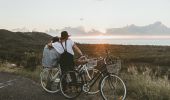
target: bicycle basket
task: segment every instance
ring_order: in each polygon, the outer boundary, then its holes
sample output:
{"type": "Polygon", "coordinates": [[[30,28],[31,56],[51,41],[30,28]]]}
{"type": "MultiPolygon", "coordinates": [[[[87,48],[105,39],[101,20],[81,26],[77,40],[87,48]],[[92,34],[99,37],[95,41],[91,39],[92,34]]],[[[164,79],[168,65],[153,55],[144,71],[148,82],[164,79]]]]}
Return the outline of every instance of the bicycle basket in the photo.
{"type": "Polygon", "coordinates": [[[114,57],[110,57],[105,59],[107,71],[110,73],[118,74],[121,68],[121,60],[118,58],[114,57]]]}
{"type": "Polygon", "coordinates": [[[96,66],[97,66],[97,60],[95,59],[88,59],[87,68],[92,69],[96,66]]]}

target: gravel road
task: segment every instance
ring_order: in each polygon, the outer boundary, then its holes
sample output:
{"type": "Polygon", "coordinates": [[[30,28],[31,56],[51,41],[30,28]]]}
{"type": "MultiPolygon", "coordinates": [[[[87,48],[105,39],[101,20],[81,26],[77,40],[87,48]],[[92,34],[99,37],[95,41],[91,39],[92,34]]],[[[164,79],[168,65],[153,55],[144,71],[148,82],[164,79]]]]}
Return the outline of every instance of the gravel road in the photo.
{"type": "MultiPolygon", "coordinates": [[[[51,94],[46,92],[41,88],[40,84],[37,83],[32,80],[28,79],[29,78],[24,78],[24,77],[9,73],[4,72],[0,72],[0,100],[68,100],[63,97],[61,93],[59,93],[51,94]]],[[[76,100],[101,100],[101,98],[99,94],[95,95],[87,95],[83,94],[76,98],[76,100]]]]}
{"type": "Polygon", "coordinates": [[[17,75],[3,72],[0,72],[0,100],[65,100],[65,98],[60,94],[62,93],[51,94],[44,91],[38,83],[36,83],[33,81],[27,78],[22,77],[17,75]]]}

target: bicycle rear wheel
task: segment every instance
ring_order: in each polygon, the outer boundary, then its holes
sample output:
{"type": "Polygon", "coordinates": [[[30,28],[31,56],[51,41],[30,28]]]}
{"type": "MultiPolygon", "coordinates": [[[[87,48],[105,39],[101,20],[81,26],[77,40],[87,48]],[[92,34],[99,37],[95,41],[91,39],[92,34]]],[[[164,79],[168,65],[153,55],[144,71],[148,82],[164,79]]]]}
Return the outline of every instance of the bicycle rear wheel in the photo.
{"type": "Polygon", "coordinates": [[[59,76],[60,78],[60,72],[58,68],[48,69],[50,68],[47,68],[43,69],[43,70],[40,75],[40,79],[42,88],[47,92],[51,93],[55,93],[59,91],[60,90],[59,86],[60,80],[59,76]],[[55,75],[55,79],[54,77],[55,75]]]}
{"type": "Polygon", "coordinates": [[[77,71],[69,71],[64,74],[62,76],[60,83],[60,88],[61,92],[66,98],[71,99],[75,98],[81,94],[82,90],[83,81],[82,78],[77,71]]]}
{"type": "Polygon", "coordinates": [[[104,100],[124,100],[126,96],[126,87],[122,79],[119,77],[115,75],[111,74],[110,74],[106,76],[101,80],[100,87],[100,91],[102,96],[104,100]]]}

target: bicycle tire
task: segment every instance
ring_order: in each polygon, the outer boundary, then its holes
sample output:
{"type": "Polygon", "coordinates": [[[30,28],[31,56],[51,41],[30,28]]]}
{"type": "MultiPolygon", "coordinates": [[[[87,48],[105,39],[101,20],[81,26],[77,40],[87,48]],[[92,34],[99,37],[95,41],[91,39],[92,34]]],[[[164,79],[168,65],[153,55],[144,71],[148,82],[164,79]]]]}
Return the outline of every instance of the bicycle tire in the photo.
{"type": "Polygon", "coordinates": [[[121,78],[116,75],[112,74],[108,74],[110,75],[106,75],[105,78],[104,76],[100,83],[100,92],[101,94],[103,99],[106,100],[125,100],[126,94],[126,88],[125,84],[121,78]]]}
{"type": "Polygon", "coordinates": [[[82,90],[83,80],[81,75],[78,75],[80,74],[76,71],[69,71],[65,73],[64,73],[61,78],[60,83],[60,88],[61,92],[63,95],[65,97],[69,99],[72,99],[77,97],[81,94],[82,90]],[[73,76],[70,75],[75,75],[75,77],[73,76]]]}

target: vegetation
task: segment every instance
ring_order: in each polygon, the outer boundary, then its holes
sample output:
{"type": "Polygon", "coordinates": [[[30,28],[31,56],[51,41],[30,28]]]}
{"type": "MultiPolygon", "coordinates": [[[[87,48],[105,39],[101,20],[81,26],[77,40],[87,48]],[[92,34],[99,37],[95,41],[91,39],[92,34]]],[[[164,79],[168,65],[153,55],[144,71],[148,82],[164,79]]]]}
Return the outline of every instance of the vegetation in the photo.
{"type": "MultiPolygon", "coordinates": [[[[169,100],[170,98],[169,93],[170,95],[170,67],[169,69],[170,64],[169,60],[170,60],[170,46],[149,46],[127,45],[121,45],[99,44],[79,44],[78,42],[77,46],[78,45],[82,51],[90,57],[103,57],[106,55],[105,51],[108,50],[110,51],[110,55],[119,57],[122,61],[122,69],[120,75],[126,82],[128,92],[127,100],[169,100]]],[[[13,73],[28,77],[37,81],[39,80],[39,75],[41,71],[41,65],[42,51],[45,45],[51,37],[45,33],[33,32],[28,32],[24,33],[18,32],[12,32],[5,30],[0,30],[0,71],[10,72],[13,73]],[[13,62],[17,66],[12,67],[13,62]]]]}
{"type": "MultiPolygon", "coordinates": [[[[41,63],[42,51],[44,47],[45,44],[50,40],[51,36],[44,33],[36,32],[27,32],[23,33],[21,32],[12,32],[5,30],[0,29],[0,58],[1,62],[8,60],[10,62],[14,62],[19,65],[23,65],[23,63],[31,58],[36,60],[36,64],[40,65],[41,63]],[[32,55],[33,56],[29,56],[27,55],[32,55]],[[34,56],[35,58],[32,57],[34,56]]],[[[126,64],[129,63],[142,63],[140,62],[153,64],[161,66],[169,66],[170,64],[169,60],[170,58],[170,47],[168,46],[148,46],[128,45],[119,45],[99,44],[78,44],[79,48],[80,47],[84,54],[86,54],[92,57],[106,56],[105,55],[105,50],[107,49],[109,50],[111,55],[117,56],[121,58],[126,64]]]]}
{"type": "Polygon", "coordinates": [[[25,77],[29,78],[37,82],[39,82],[40,74],[42,70],[42,66],[36,66],[36,69],[33,71],[26,69],[25,68],[16,66],[16,67],[10,65],[10,63],[2,63],[4,64],[0,64],[0,72],[6,72],[19,75],[25,77]]]}
{"type": "Polygon", "coordinates": [[[156,78],[155,73],[152,72],[152,69],[148,68],[150,66],[145,67],[146,70],[141,73],[137,70],[136,66],[128,66],[128,72],[126,73],[121,74],[121,77],[126,81],[127,91],[127,100],[169,100],[170,98],[170,82],[167,75],[165,75],[161,78],[162,77],[157,77],[156,78]]]}
{"type": "MultiPolygon", "coordinates": [[[[17,64],[19,66],[25,66],[26,68],[34,66],[40,65],[41,61],[42,52],[44,45],[48,42],[51,37],[51,36],[44,33],[36,32],[24,32],[26,33],[18,32],[12,32],[5,30],[0,30],[0,61],[3,63],[7,61],[13,63],[17,64]]],[[[33,68],[29,68],[32,70],[33,70],[33,68]]]]}

